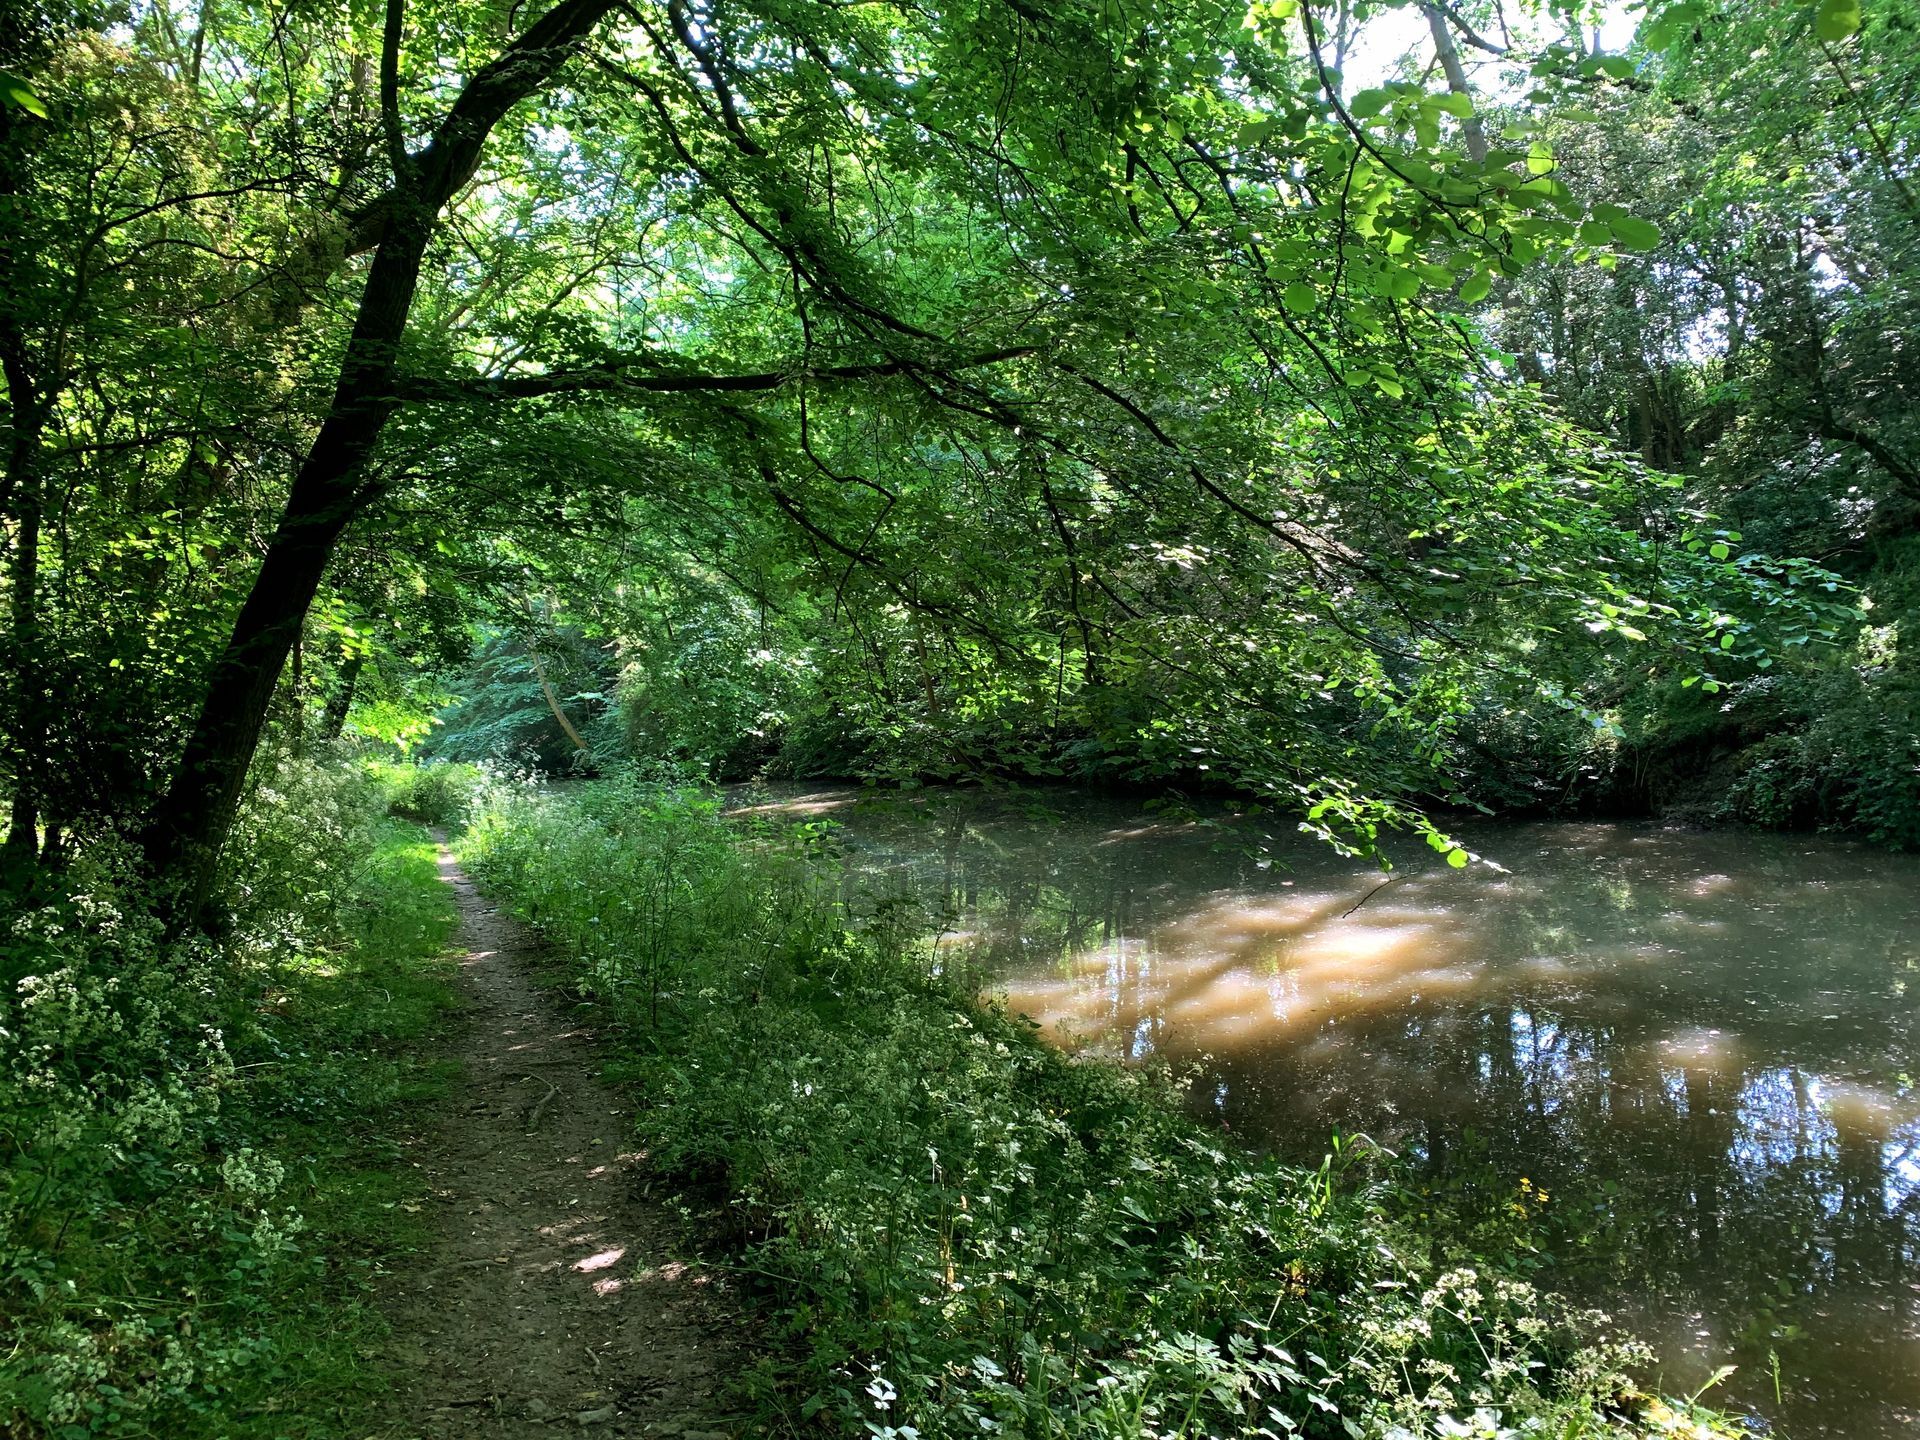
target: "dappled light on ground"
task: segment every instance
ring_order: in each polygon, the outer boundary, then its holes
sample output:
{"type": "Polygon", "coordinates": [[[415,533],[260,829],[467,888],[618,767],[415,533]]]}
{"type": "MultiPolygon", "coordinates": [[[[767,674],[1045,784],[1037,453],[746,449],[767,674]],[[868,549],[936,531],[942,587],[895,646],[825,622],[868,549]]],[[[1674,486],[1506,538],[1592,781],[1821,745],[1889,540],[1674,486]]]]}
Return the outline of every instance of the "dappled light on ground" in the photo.
{"type": "Polygon", "coordinates": [[[483,902],[443,850],[440,873],[455,889],[462,918],[460,968],[467,1005],[461,1090],[429,1156],[434,1232],[429,1254],[395,1278],[396,1353],[408,1377],[393,1405],[396,1421],[442,1440],[524,1435],[557,1423],[613,1438],[709,1424],[720,1411],[715,1395],[726,1346],[707,1274],[658,1258],[675,1233],[664,1213],[640,1199],[645,1160],[629,1147],[620,1099],[595,1078],[603,1060],[594,1038],[524,974],[531,948],[523,931],[483,902]]]}

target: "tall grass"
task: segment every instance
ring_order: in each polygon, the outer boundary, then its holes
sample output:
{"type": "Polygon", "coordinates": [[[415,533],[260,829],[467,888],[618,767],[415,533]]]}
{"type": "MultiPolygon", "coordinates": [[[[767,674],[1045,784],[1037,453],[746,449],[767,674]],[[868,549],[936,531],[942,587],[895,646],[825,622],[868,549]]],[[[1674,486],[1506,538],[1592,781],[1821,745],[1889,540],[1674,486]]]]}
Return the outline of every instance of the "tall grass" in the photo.
{"type": "Polygon", "coordinates": [[[734,1262],[759,1285],[773,1350],[745,1380],[746,1392],[779,1427],[926,1440],[1003,1434],[1038,1437],[1710,1435],[1713,1421],[1637,1394],[1625,1374],[1643,1353],[1591,1316],[1568,1315],[1522,1282],[1435,1255],[1428,1240],[1388,1221],[1367,1162],[1343,1153],[1307,1170],[1256,1157],[1184,1118],[1163,1083],[1141,1073],[1067,1059],[1039,1042],[1028,1022],[983,1005],[938,969],[897,906],[856,922],[811,829],[730,828],[710,796],[610,781],[560,798],[500,791],[480,806],[464,852],[486,886],[544,931],[622,1028],[642,1139],[667,1172],[723,1198],[733,1218],[734,1262]]]}

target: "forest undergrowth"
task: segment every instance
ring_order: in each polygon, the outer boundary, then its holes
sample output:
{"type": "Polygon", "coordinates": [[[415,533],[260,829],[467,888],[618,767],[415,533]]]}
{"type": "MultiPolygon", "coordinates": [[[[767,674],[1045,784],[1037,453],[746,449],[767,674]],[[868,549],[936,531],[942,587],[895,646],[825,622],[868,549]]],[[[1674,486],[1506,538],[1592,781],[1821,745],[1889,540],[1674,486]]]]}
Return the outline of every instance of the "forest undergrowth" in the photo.
{"type": "Polygon", "coordinates": [[[1640,1392],[1646,1350],[1593,1311],[1579,1311],[1407,1221],[1390,1163],[1350,1146],[1307,1169],[1256,1156],[1186,1118],[1166,1076],[1066,1058],[947,969],[912,906],[861,903],[845,886],[824,826],[726,823],[711,792],[621,779],[546,793],[499,784],[463,767],[369,767],[280,761],[254,790],[224,869],[218,938],[168,942],[134,886],[97,850],[8,921],[0,1198],[0,1428],[12,1437],[337,1437],[361,1433],[382,1388],[381,1276],[425,1234],[405,1132],[449,1078],[433,1041],[453,996],[444,951],[453,911],[421,821],[465,828],[464,857],[484,885],[552,941],[569,983],[601,1008],[639,1143],[757,1306],[765,1347],[735,1395],[770,1433],[934,1436],[1705,1436],[1729,1433],[1710,1412],[1640,1392]]]}
{"type": "Polygon", "coordinates": [[[454,993],[443,952],[454,911],[423,827],[387,815],[388,797],[361,768],[328,759],[266,766],[225,857],[218,938],[168,942],[130,868],[96,846],[7,916],[0,932],[0,1436],[69,1439],[145,1436],[324,1439],[355,1434],[379,1388],[386,1327],[374,1301],[386,1264],[421,1238],[420,1188],[403,1143],[407,1118],[446,1087],[433,1042],[454,993]]]}
{"type": "Polygon", "coordinates": [[[1185,1117],[1165,1077],[1064,1056],[949,970],[912,907],[850,901],[823,827],[725,823],[711,793],[615,780],[552,794],[488,787],[463,804],[442,775],[429,781],[431,803],[471,813],[462,856],[484,887],[541,930],[616,1028],[639,1140],[692,1206],[720,1205],[719,1258],[752,1282],[767,1314],[768,1350],[741,1385],[773,1431],[870,1434],[886,1440],[960,1436],[1702,1436],[1731,1433],[1707,1411],[1642,1394],[1632,1378],[1649,1356],[1602,1315],[1573,1308],[1391,1216],[1392,1170],[1362,1148],[1338,1147],[1313,1169],[1259,1157],[1185,1117]]]}

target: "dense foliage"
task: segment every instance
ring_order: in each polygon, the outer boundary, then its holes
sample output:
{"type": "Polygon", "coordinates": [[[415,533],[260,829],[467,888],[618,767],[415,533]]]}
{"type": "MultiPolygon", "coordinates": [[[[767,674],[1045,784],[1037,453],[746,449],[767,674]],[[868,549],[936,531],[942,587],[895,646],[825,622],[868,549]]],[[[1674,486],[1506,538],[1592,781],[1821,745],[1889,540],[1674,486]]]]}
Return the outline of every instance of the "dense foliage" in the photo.
{"type": "Polygon", "coordinates": [[[745,1271],[766,1284],[777,1321],[770,1352],[748,1387],[781,1430],[828,1418],[843,1432],[895,1436],[1384,1435],[1710,1435],[1708,1419],[1637,1395],[1621,1370],[1639,1353],[1628,1341],[1594,1345],[1596,1318],[1564,1315],[1518,1279],[1455,1264],[1387,1223],[1362,1161],[1343,1153],[1309,1171],[1255,1158],[1190,1121],[1150,1075],[1061,1058],[1022,1021],[978,1006],[923,946],[924,918],[888,905],[849,908],[808,827],[737,841],[700,795],[608,782],[560,800],[496,791],[481,808],[462,850],[490,888],[543,928],[581,984],[624,1029],[641,1137],[664,1170],[717,1195],[731,1213],[745,1271]]]}
{"type": "MultiPolygon", "coordinates": [[[[316,1136],[418,1077],[403,1062],[341,1062],[426,1026],[432,985],[367,1033],[355,965],[404,969],[435,932],[418,851],[376,850],[368,800],[312,765],[343,739],[567,775],[625,762],[680,773],[1089,776],[1224,783],[1353,848],[1407,826],[1462,867],[1443,808],[1687,804],[1694,814],[1769,824],[1849,824],[1888,844],[1920,844],[1914,330],[1920,19],[1913,0],[1653,0],[1603,46],[1592,6],[1368,0],[381,0],[14,0],[0,17],[0,1034],[6,1314],[27,1320],[0,1374],[9,1425],[164,1429],[277,1379],[251,1335],[352,1289],[290,1237],[274,1130],[311,1102],[316,1136]],[[143,1282],[165,1264],[220,1277],[174,1301],[143,1282]],[[399,868],[371,889],[415,895],[398,918],[367,898],[366,854],[399,868]]],[[[1129,1404],[1233,1408],[1261,1388],[1407,1424],[1445,1377],[1375,1374],[1396,1353],[1459,1368],[1466,1338],[1531,1350],[1491,1289],[1457,1331],[1419,1264],[1364,1251],[1376,1220],[1347,1202],[1316,1213],[1301,1177],[1212,1156],[1127,1088],[1042,1059],[1001,1019],[963,1014],[883,936],[847,937],[798,872],[730,858],[703,819],[666,806],[634,837],[592,815],[515,821],[630,866],[679,835],[709,901],[736,876],[739,931],[658,939],[682,892],[639,875],[619,1003],[637,983],[696,1054],[894,1058],[865,1084],[894,1086],[924,1051],[972,1098],[948,1143],[1004,1179],[1015,1141],[1052,1168],[1031,1220],[1092,1267],[1078,1292],[1008,1228],[1006,1293],[907,1291],[869,1232],[874,1197],[738,1125],[748,1089],[688,1087],[658,1136],[694,1154],[692,1124],[733,1138],[709,1156],[785,1227],[777,1251],[822,1401],[855,1416],[827,1384],[836,1346],[935,1348],[885,1377],[933,1430],[1030,1403],[1096,1429],[1129,1404]],[[1360,1311],[1315,1380],[1243,1347],[1244,1283],[1308,1325],[1331,1294],[1360,1311]],[[1114,1157],[1138,1158],[1227,1278],[1201,1281],[1114,1157]],[[1116,1342],[1116,1309],[1141,1297],[1108,1250],[1164,1267],[1138,1346],[1116,1342]],[[1318,1259],[1295,1280],[1255,1264],[1263,1226],[1318,1259]],[[702,1030],[668,962],[716,970],[702,1030]],[[986,1371],[918,1321],[923,1310],[972,1327],[986,1371]],[[1219,1326],[1218,1377],[1180,1337],[1219,1326]],[[1076,1340],[1067,1306],[1109,1328],[1076,1340]]],[[[1447,1391],[1584,1418],[1592,1396],[1484,1370],[1447,1391]]],[[[466,803],[450,769],[396,782],[407,813],[446,820],[466,803]]],[[[926,1089],[874,1091],[905,1128],[943,1124],[926,1089]]],[[[318,1140],[320,1196],[350,1196],[354,1155],[318,1140]]],[[[507,832],[488,832],[504,884],[547,875],[507,832]]],[[[959,1203],[937,1177],[900,1203],[959,1203]]]]}
{"type": "Polygon", "coordinates": [[[1696,812],[1767,825],[1848,824],[1886,843],[1920,845],[1920,699],[1912,650],[1920,497],[1914,386],[1920,222],[1913,171],[1920,24],[1910,6],[1867,6],[1857,38],[1841,35],[1831,7],[1753,11],[1678,3],[1653,9],[1635,84],[1596,90],[1587,113],[1562,117],[1548,135],[1578,191],[1626,206],[1660,226],[1666,242],[1605,272],[1545,266],[1504,293],[1489,329],[1570,418],[1685,480],[1686,493],[1761,550],[1814,556],[1861,587],[1866,625],[1838,652],[1783,648],[1771,670],[1747,672],[1717,696],[1681,695],[1669,675],[1622,670],[1598,681],[1617,704],[1624,742],[1613,755],[1584,754],[1585,777],[1630,804],[1680,799],[1696,812]]]}
{"type": "Polygon", "coordinates": [[[550,769],[592,752],[901,773],[1206,773],[1361,839],[1432,800],[1537,800],[1620,751],[1744,725],[1775,737],[1726,803],[1756,818],[1854,819],[1898,840],[1913,736],[1898,635],[1899,501],[1910,489],[1904,364],[1911,218],[1906,0],[1873,7],[1657,7],[1625,56],[1560,37],[1572,15],[1188,0],[1139,6],[681,4],[278,9],[116,3],[36,8],[0,54],[0,356],[6,372],[7,684],[0,719],[12,871],[129,834],[185,919],[200,913],[256,747],[344,728],[406,739],[449,694],[466,700],[449,753],[531,752],[550,769]],[[1369,35],[1417,9],[1432,38],[1395,65],[1369,35]],[[1804,553],[1867,583],[1877,625],[1860,653],[1851,590],[1804,553]],[[480,636],[481,669],[447,674],[480,636]]]}
{"type": "Polygon", "coordinates": [[[451,997],[436,964],[453,908],[418,829],[382,819],[382,795],[355,770],[281,764],[244,809],[223,882],[234,922],[220,943],[164,946],[136,881],[97,855],[69,870],[60,891],[12,914],[0,934],[0,1301],[7,1343],[0,1361],[0,1435],[63,1437],[185,1435],[325,1437],[349,1433],[372,1377],[365,1363],[385,1332],[371,1299],[378,1267],[405,1236],[417,1183],[395,1173],[394,1106],[435,1094],[439,1078],[418,1047],[451,997]]]}

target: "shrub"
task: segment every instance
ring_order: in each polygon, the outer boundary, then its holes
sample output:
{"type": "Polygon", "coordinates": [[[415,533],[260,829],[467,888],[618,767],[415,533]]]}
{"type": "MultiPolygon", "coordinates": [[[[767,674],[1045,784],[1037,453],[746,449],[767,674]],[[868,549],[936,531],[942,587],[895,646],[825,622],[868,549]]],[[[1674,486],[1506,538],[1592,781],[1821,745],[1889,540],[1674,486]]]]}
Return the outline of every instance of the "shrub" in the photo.
{"type": "Polygon", "coordinates": [[[476,800],[488,782],[488,772],[477,765],[442,761],[418,765],[372,763],[367,770],[383,795],[389,812],[399,817],[456,831],[465,828],[476,800]]]}
{"type": "Polygon", "coordinates": [[[421,1033],[446,997],[445,981],[419,964],[439,951],[451,909],[418,834],[381,819],[379,797],[361,775],[339,767],[283,760],[264,765],[222,863],[222,937],[169,942],[146,909],[129,856],[105,845],[84,851],[44,896],[0,921],[0,1313],[8,1321],[0,1354],[0,1433],[10,1437],[326,1434],[323,1420],[243,1419],[312,1384],[331,1392],[324,1414],[365,1380],[354,1348],[373,1323],[345,1253],[386,1223],[364,1174],[386,1163],[365,1120],[417,1082],[418,1061],[383,1053],[388,1037],[421,1033]]]}
{"type": "Polygon", "coordinates": [[[710,796],[610,783],[566,799],[500,792],[470,830],[465,851],[487,884],[572,955],[587,986],[625,1027],[644,1144],[684,1184],[717,1186],[735,1220],[744,1271],[763,1278],[775,1352],[746,1382],[771,1419],[886,1437],[1307,1435],[1329,1436],[1710,1434],[1686,1411],[1629,1403],[1628,1366],[1644,1352],[1621,1340],[1585,1342],[1585,1324],[1517,1280],[1431,1256],[1429,1240],[1387,1220],[1377,1173],[1349,1151],[1307,1171],[1246,1153],[1182,1116],[1167,1085],[1144,1072],[1069,1060],[1038,1041],[1029,1023],[974,1002],[962,978],[945,974],[897,903],[859,920],[819,851],[819,828],[727,831],[710,796]]]}

